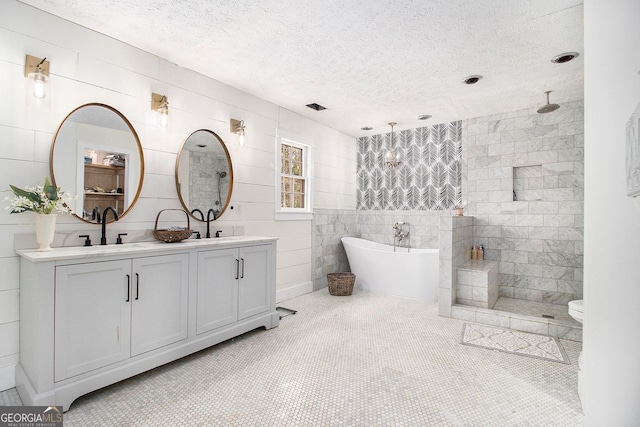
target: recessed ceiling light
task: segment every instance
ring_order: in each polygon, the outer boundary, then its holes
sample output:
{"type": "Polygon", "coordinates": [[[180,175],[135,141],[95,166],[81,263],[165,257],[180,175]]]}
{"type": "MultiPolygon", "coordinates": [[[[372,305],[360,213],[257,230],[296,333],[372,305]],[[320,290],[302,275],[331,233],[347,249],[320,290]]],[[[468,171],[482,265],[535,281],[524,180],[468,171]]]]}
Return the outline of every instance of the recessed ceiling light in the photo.
{"type": "Polygon", "coordinates": [[[471,75],[466,77],[465,77],[462,82],[468,85],[471,85],[476,83],[481,79],[484,77],[480,75],[471,75]]]}
{"type": "Polygon", "coordinates": [[[579,53],[575,52],[568,52],[557,55],[551,59],[551,62],[556,63],[565,63],[570,61],[579,56],[579,53]]]}
{"type": "Polygon", "coordinates": [[[372,130],[374,128],[370,126],[363,126],[365,127],[361,127],[361,130],[368,131],[372,130]]]}
{"type": "Polygon", "coordinates": [[[323,106],[316,103],[310,103],[312,104],[307,104],[306,106],[312,109],[317,111],[321,111],[326,109],[327,108],[323,106]]]}
{"type": "Polygon", "coordinates": [[[420,120],[426,120],[432,118],[432,116],[427,114],[423,114],[425,115],[420,115],[417,117],[419,121],[420,120]]]}

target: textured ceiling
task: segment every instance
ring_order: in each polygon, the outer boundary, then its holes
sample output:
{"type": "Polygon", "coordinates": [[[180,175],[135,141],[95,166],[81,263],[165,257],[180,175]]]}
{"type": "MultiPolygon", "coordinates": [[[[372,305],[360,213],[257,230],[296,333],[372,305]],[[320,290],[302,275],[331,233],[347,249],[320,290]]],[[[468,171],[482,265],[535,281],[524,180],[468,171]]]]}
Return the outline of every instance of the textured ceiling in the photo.
{"type": "Polygon", "coordinates": [[[389,132],[388,121],[398,121],[397,130],[452,120],[469,118],[545,105],[545,90],[552,90],[551,103],[561,103],[583,98],[583,9],[581,0],[315,0],[20,0],[25,3],[132,45],[272,102],[353,136],[389,132]],[[549,62],[553,56],[568,51],[577,51],[582,55],[570,63],[556,64],[549,62]],[[463,85],[460,80],[471,74],[480,74],[485,77],[474,86],[463,85]],[[315,101],[328,109],[316,112],[304,106],[315,101]],[[422,113],[434,117],[425,123],[415,118],[422,113]],[[359,128],[368,125],[375,128],[365,133],[359,128]]]}

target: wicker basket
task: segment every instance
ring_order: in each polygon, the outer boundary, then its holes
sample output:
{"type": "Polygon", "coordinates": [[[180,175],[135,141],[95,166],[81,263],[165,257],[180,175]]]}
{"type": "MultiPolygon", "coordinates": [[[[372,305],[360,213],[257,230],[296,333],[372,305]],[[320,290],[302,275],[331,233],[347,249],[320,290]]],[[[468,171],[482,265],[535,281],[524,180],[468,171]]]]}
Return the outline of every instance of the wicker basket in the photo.
{"type": "Polygon", "coordinates": [[[160,211],[157,215],[153,232],[154,237],[158,240],[168,243],[179,242],[190,237],[193,231],[190,228],[190,221],[188,213],[186,211],[179,209],[165,209],[160,211]],[[185,229],[169,230],[167,229],[157,230],[158,222],[161,213],[168,210],[180,211],[186,214],[187,220],[187,228],[185,229]]]}
{"type": "Polygon", "coordinates": [[[352,294],[354,284],[356,278],[355,274],[347,272],[343,272],[339,273],[331,273],[327,274],[328,287],[330,295],[341,296],[347,296],[352,294]]]}

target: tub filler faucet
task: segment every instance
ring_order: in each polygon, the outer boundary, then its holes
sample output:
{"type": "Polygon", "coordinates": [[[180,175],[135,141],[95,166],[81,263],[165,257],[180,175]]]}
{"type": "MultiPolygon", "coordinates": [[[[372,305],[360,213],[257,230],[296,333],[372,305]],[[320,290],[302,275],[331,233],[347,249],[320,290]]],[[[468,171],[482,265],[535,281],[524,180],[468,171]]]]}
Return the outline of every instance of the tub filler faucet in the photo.
{"type": "Polygon", "coordinates": [[[396,250],[396,239],[398,244],[402,242],[403,239],[406,239],[406,247],[409,252],[410,250],[410,224],[403,222],[396,222],[393,227],[394,231],[394,253],[396,250]],[[408,228],[405,231],[405,225],[408,228]]]}

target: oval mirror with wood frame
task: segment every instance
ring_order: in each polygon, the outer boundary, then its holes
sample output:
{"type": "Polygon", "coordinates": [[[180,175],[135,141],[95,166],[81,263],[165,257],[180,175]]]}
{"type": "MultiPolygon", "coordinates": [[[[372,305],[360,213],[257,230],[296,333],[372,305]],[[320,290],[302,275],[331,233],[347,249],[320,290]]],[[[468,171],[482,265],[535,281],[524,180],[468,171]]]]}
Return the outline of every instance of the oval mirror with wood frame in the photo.
{"type": "MultiPolygon", "coordinates": [[[[137,201],[142,187],[144,172],[144,160],[142,147],[138,135],[126,117],[113,107],[98,103],[89,103],[76,108],[63,120],[54,137],[51,149],[50,162],[50,170],[53,184],[78,197],[68,205],[77,218],[90,223],[100,223],[107,207],[112,207],[117,213],[119,218],[127,214],[137,201]]],[[[114,222],[114,217],[109,214],[107,222],[114,222]]]]}
{"type": "Polygon", "coordinates": [[[185,210],[194,218],[201,221],[219,218],[227,208],[230,202],[233,186],[233,170],[230,155],[222,139],[215,132],[205,129],[199,129],[188,136],[184,142],[177,156],[175,174],[177,191],[181,202],[185,210]]]}

